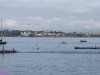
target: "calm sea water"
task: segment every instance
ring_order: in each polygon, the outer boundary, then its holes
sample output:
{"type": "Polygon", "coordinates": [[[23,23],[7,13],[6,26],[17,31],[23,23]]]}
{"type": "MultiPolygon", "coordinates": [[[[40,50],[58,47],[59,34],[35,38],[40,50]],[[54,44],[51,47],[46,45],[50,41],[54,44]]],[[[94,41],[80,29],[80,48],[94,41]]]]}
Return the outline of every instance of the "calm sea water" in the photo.
{"type": "Polygon", "coordinates": [[[96,75],[100,75],[100,49],[96,50],[75,50],[74,47],[77,46],[83,46],[81,47],[88,46],[99,46],[100,48],[100,38],[37,38],[19,37],[6,37],[2,39],[5,41],[7,41],[7,43],[6,45],[0,45],[0,50],[4,46],[4,48],[8,50],[12,50],[13,48],[19,52],[20,53],[8,54],[0,54],[0,72],[9,73],[9,75],[96,75]],[[58,44],[63,41],[64,41],[68,43],[69,44],[58,44]],[[80,40],[86,40],[87,42],[85,43],[81,43],[80,40]]]}

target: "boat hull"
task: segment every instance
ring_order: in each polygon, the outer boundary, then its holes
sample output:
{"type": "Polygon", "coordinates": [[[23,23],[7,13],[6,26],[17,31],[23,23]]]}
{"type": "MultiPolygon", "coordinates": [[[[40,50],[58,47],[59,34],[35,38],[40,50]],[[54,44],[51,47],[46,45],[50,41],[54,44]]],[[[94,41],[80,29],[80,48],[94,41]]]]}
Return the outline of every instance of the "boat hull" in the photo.
{"type": "Polygon", "coordinates": [[[100,47],[74,47],[74,49],[100,49],[100,47]]]}
{"type": "Polygon", "coordinates": [[[82,42],[88,42],[86,41],[79,41],[82,42]]]}
{"type": "Polygon", "coordinates": [[[6,44],[6,42],[0,42],[0,44],[6,44]]]}
{"type": "Polygon", "coordinates": [[[16,53],[18,51],[12,50],[7,50],[3,51],[0,51],[0,53],[16,53]]]}

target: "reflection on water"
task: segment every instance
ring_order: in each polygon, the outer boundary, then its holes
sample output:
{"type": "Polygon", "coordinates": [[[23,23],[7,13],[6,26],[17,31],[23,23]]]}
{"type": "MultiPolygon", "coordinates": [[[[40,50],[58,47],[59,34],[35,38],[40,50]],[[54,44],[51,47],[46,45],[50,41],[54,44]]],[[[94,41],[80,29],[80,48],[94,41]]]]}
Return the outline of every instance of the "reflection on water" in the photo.
{"type": "MultiPolygon", "coordinates": [[[[95,50],[77,50],[73,48],[76,46],[99,46],[99,38],[83,38],[83,39],[88,41],[85,43],[80,43],[81,38],[16,38],[18,37],[14,38],[9,37],[4,39],[7,40],[7,45],[5,45],[4,44],[5,49],[11,49],[15,48],[18,52],[19,53],[13,53],[15,54],[10,53],[0,54],[0,72],[6,72],[10,74],[11,75],[92,75],[97,74],[95,75],[100,75],[100,55],[100,51],[99,49],[95,50]],[[63,41],[63,40],[67,42],[69,44],[60,44],[60,46],[59,47],[59,42],[63,41]],[[38,48],[40,49],[37,49],[38,48]]],[[[3,45],[0,45],[1,50],[3,45]]]]}

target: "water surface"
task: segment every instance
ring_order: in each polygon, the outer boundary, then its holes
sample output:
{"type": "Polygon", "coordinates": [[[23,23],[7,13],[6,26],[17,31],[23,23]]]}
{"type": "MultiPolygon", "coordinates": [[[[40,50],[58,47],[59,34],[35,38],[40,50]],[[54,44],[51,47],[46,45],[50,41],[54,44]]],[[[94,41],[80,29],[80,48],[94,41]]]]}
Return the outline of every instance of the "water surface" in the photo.
{"type": "MultiPolygon", "coordinates": [[[[7,72],[11,75],[92,75],[97,74],[95,75],[100,75],[100,55],[100,49],[96,50],[76,50],[73,48],[76,46],[95,46],[95,45],[100,47],[100,38],[38,38],[20,37],[7,37],[3,40],[8,42],[6,43],[8,44],[4,45],[5,49],[9,49],[10,50],[14,48],[15,49],[21,53],[7,54],[0,54],[0,72],[7,72]],[[68,43],[69,44],[59,44],[59,42],[61,42],[64,41],[68,43]],[[85,40],[88,42],[80,42],[80,40],[85,40]]],[[[0,49],[2,49],[3,45],[0,45],[0,49]]]]}

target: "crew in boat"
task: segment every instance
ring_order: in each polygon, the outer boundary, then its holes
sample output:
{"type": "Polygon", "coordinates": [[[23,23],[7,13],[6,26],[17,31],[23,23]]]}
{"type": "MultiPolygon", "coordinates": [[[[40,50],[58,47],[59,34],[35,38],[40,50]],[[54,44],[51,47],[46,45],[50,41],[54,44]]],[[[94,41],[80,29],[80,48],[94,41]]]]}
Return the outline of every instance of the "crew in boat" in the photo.
{"type": "Polygon", "coordinates": [[[5,50],[3,45],[2,51],[4,52],[5,50]]]}
{"type": "Polygon", "coordinates": [[[14,47],[13,50],[14,52],[14,47]]]}

